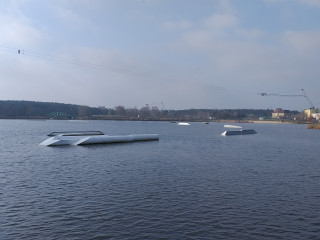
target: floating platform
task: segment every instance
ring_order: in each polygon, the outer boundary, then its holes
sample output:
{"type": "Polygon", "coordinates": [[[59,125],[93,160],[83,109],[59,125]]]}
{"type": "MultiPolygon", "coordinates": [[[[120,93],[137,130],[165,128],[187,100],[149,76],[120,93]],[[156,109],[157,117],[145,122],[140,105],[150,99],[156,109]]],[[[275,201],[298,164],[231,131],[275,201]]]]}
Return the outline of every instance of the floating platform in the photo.
{"type": "Polygon", "coordinates": [[[49,134],[51,137],[39,144],[45,146],[50,146],[73,145],[84,145],[99,144],[118,143],[122,143],[138,141],[148,141],[159,140],[159,134],[143,134],[121,135],[113,135],[115,136],[105,135],[99,131],[79,131],[75,132],[54,132],[49,134]]]}
{"type": "Polygon", "coordinates": [[[307,129],[320,129],[320,123],[316,123],[312,124],[308,124],[307,126],[307,129]]]}
{"type": "Polygon", "coordinates": [[[176,125],[185,126],[189,126],[190,124],[186,122],[180,122],[176,125]]]}
{"type": "Polygon", "coordinates": [[[224,125],[225,128],[243,128],[241,126],[233,125],[224,125]]]}
{"type": "Polygon", "coordinates": [[[231,130],[225,131],[220,135],[224,136],[239,135],[255,134],[258,133],[253,129],[242,129],[240,130],[231,130]]]}

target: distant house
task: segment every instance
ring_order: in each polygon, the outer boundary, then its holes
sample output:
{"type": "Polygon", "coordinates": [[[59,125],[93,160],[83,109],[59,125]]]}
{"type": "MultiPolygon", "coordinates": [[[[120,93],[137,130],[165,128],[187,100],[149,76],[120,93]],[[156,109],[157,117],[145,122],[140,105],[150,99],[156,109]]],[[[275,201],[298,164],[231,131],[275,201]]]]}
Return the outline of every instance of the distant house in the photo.
{"type": "Polygon", "coordinates": [[[283,110],[282,108],[278,108],[274,110],[272,114],[272,118],[286,118],[288,116],[289,110],[283,110]]]}
{"type": "Polygon", "coordinates": [[[308,109],[305,109],[304,112],[305,116],[307,119],[313,117],[312,115],[320,112],[320,110],[316,108],[312,108],[308,109]]]}
{"type": "Polygon", "coordinates": [[[320,121],[320,113],[314,113],[310,115],[312,116],[312,117],[316,119],[316,121],[320,121]]]}

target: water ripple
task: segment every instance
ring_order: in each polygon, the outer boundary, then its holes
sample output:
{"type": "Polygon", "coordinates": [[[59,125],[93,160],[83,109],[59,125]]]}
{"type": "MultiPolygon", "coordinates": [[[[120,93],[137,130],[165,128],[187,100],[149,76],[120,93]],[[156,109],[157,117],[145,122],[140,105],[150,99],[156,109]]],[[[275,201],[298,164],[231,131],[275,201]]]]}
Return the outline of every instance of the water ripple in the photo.
{"type": "Polygon", "coordinates": [[[98,129],[112,134],[149,133],[160,133],[160,142],[104,145],[85,147],[48,148],[38,146],[44,133],[57,130],[71,130],[78,127],[66,121],[37,122],[23,121],[12,122],[2,121],[2,134],[6,139],[0,150],[2,155],[0,163],[0,239],[258,239],[317,239],[320,220],[319,214],[320,206],[319,161],[316,160],[320,150],[317,145],[320,139],[300,126],[266,125],[255,126],[258,134],[251,136],[242,136],[226,138],[220,136],[224,126],[218,123],[206,125],[194,123],[187,128],[181,128],[169,123],[95,121],[84,124],[84,130],[98,129]],[[292,136],[301,136],[298,140],[292,136]]]}

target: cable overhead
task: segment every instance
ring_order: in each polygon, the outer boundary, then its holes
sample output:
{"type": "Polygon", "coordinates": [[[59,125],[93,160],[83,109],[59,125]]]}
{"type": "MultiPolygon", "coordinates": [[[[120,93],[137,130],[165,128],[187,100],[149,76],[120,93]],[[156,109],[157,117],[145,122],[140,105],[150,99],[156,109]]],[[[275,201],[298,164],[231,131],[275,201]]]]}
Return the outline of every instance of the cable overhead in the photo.
{"type": "Polygon", "coordinates": [[[99,70],[112,72],[129,75],[136,77],[148,77],[151,79],[156,79],[160,80],[164,78],[153,74],[138,72],[126,69],[118,68],[106,65],[101,65],[93,63],[83,61],[70,58],[54,56],[54,55],[47,54],[28,50],[13,48],[12,47],[0,46],[0,50],[7,51],[14,54],[26,55],[26,56],[38,58],[51,61],[55,61],[59,62],[66,63],[83,67],[91,68],[99,70]]]}

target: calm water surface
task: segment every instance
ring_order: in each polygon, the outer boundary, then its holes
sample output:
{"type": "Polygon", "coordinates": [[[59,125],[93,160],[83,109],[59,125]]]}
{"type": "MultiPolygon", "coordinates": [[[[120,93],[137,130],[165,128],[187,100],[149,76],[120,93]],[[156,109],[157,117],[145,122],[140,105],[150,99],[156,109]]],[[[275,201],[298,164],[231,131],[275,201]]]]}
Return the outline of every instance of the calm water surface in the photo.
{"type": "Polygon", "coordinates": [[[222,123],[192,123],[187,127],[165,122],[93,121],[85,122],[53,121],[0,120],[1,143],[0,148],[0,239],[262,239],[320,239],[320,130],[308,130],[305,125],[265,124],[241,124],[247,128],[253,128],[259,133],[254,135],[225,137],[219,135],[224,131],[222,123]],[[99,130],[107,134],[160,133],[160,141],[88,146],[45,147],[39,145],[51,131],[99,130]]]}

